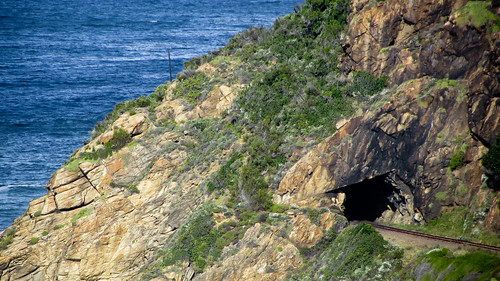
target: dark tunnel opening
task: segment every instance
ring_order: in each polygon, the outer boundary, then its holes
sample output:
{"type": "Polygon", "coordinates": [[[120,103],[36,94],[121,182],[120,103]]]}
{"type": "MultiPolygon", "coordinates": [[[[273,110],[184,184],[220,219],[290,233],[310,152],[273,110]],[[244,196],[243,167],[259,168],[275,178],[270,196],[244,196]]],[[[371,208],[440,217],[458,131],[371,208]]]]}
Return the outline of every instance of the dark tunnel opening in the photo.
{"type": "Polygon", "coordinates": [[[396,209],[390,200],[392,193],[398,193],[398,190],[391,183],[386,180],[387,175],[382,175],[359,183],[341,188],[338,192],[342,192],[345,193],[345,199],[343,203],[345,217],[350,221],[356,220],[365,221],[374,221],[381,216],[387,210],[395,211],[396,209]]]}

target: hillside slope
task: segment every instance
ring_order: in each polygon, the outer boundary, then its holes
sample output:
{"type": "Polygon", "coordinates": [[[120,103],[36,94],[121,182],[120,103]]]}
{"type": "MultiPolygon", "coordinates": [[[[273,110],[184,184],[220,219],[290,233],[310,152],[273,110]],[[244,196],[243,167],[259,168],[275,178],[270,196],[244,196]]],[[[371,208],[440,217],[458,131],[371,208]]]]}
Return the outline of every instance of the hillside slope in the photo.
{"type": "Polygon", "coordinates": [[[349,226],[349,220],[367,220],[400,225],[428,232],[499,245],[500,221],[499,165],[497,137],[500,133],[500,8],[497,1],[436,1],[310,0],[294,13],[276,21],[271,29],[252,28],[237,35],[221,50],[190,60],[174,82],[159,86],[152,95],[121,103],[96,127],[91,140],[71,157],[47,184],[47,195],[31,202],[28,211],[3,233],[0,242],[0,280],[261,280],[422,280],[435,280],[460,271],[457,280],[500,277],[499,258],[485,253],[453,254],[445,250],[400,249],[387,243],[370,225],[349,226]],[[457,271],[465,260],[471,266],[457,271]]]}

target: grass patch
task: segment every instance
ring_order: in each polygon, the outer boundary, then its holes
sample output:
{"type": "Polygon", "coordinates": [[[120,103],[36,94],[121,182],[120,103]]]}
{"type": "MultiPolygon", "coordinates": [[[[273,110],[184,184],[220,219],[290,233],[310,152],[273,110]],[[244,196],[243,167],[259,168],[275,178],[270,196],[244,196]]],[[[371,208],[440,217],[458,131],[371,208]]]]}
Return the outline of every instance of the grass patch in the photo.
{"type": "Polygon", "coordinates": [[[55,226],[54,225],[54,230],[57,230],[62,228],[66,225],[64,224],[60,224],[55,226]]]}
{"type": "Polygon", "coordinates": [[[474,276],[474,280],[483,280],[485,281],[494,280],[500,270],[500,258],[483,252],[476,252],[468,253],[463,255],[455,256],[452,252],[444,248],[443,249],[433,250],[423,256],[420,260],[420,262],[424,261],[429,262],[432,266],[432,271],[427,274],[424,278],[429,278],[433,280],[439,276],[440,280],[446,281],[455,280],[462,280],[465,278],[474,276]]]}
{"type": "Polygon", "coordinates": [[[450,160],[450,166],[449,166],[451,170],[454,170],[463,166],[464,164],[465,155],[468,145],[466,144],[462,144],[461,146],[456,148],[455,151],[450,160]]]}
{"type": "Polygon", "coordinates": [[[457,23],[461,25],[471,24],[479,28],[486,25],[491,28],[494,33],[500,30],[500,17],[495,14],[488,9],[491,8],[491,1],[470,1],[463,7],[456,11],[458,15],[456,19],[457,23]]]}
{"type": "Polygon", "coordinates": [[[437,192],[435,196],[438,201],[444,201],[448,199],[449,197],[448,198],[448,193],[446,192],[437,192]]]}
{"type": "Polygon", "coordinates": [[[14,236],[17,230],[14,228],[9,228],[0,239],[0,250],[4,250],[7,249],[8,245],[12,243],[13,241],[14,236]]]}
{"type": "Polygon", "coordinates": [[[71,219],[71,223],[73,223],[79,219],[88,215],[92,213],[92,210],[90,209],[82,209],[78,214],[71,219]]]}

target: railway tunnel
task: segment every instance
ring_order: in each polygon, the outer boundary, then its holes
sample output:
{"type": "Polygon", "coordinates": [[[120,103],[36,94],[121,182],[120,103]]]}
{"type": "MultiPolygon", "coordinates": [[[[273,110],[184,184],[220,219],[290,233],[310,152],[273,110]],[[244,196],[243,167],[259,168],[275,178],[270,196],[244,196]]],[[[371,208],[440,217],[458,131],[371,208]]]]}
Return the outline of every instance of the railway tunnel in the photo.
{"type": "Polygon", "coordinates": [[[411,190],[397,175],[391,172],[369,179],[331,191],[328,194],[336,204],[343,212],[345,217],[350,221],[371,221],[405,223],[412,223],[414,218],[413,197],[411,190]]]}

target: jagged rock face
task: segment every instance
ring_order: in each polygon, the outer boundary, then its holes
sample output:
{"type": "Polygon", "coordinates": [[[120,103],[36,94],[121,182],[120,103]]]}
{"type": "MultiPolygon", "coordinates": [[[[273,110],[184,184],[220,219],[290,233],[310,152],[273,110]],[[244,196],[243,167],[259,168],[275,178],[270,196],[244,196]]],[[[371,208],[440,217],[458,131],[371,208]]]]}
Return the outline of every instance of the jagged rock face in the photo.
{"type": "MultiPolygon", "coordinates": [[[[190,136],[167,131],[158,131],[149,119],[148,110],[142,110],[134,115],[124,114],[114,122],[112,128],[121,128],[131,135],[136,145],[122,148],[107,159],[79,163],[74,170],[66,167],[56,172],[47,186],[47,196],[32,201],[26,214],[16,221],[16,239],[0,256],[0,280],[123,280],[137,276],[140,269],[175,231],[189,213],[209,198],[197,191],[201,180],[218,169],[218,162],[211,163],[204,171],[192,170],[180,175],[176,181],[166,180],[188,157],[187,153],[179,149],[169,149],[175,144],[189,140],[190,136]],[[129,187],[131,183],[136,183],[137,192],[129,187]],[[30,244],[31,237],[36,237],[40,240],[30,244]]],[[[202,106],[193,110],[197,114],[188,114],[181,108],[174,108],[174,112],[194,119],[219,114],[229,106],[236,95],[237,86],[230,88],[223,85],[216,88],[202,106]]],[[[104,133],[76,152],[82,154],[103,148],[105,143],[113,139],[115,129],[104,133]]],[[[163,105],[171,105],[174,101],[167,99],[163,105]]]]}
{"type": "Polygon", "coordinates": [[[344,63],[344,67],[356,70],[362,70],[381,75],[389,75],[391,84],[399,84],[407,80],[428,76],[439,78],[459,79],[464,77],[477,69],[476,63],[482,58],[484,52],[489,50],[489,43],[482,30],[466,25],[458,25],[455,20],[456,10],[464,5],[466,1],[454,1],[448,0],[434,1],[421,0],[417,1],[389,1],[379,2],[375,5],[372,1],[353,1],[354,12],[349,25],[348,38],[345,46],[347,57],[344,63]]]}
{"type": "MultiPolygon", "coordinates": [[[[247,229],[242,239],[224,248],[220,262],[207,267],[202,274],[195,273],[189,264],[182,264],[182,270],[162,271],[163,277],[178,280],[285,280],[287,272],[301,266],[302,262],[297,253],[299,247],[315,245],[330,226],[341,230],[347,224],[341,212],[351,212],[354,193],[349,189],[364,183],[377,187],[382,181],[387,191],[383,202],[391,205],[375,217],[378,221],[411,224],[434,218],[447,206],[466,206],[474,199],[484,210],[484,227],[500,231],[500,215],[496,206],[500,196],[487,188],[483,189],[481,157],[500,132],[500,36],[469,24],[461,25],[456,22],[456,11],[468,1],[391,0],[387,1],[352,0],[352,14],[344,48],[343,66],[347,72],[361,70],[380,75],[389,75],[390,90],[362,113],[337,124],[338,131],[300,158],[287,172],[275,193],[274,202],[302,206],[339,208],[339,215],[329,211],[321,214],[316,223],[298,212],[288,213],[286,218],[288,230],[277,224],[265,229],[258,223],[247,229]],[[461,166],[450,169],[451,158],[460,150],[465,150],[461,166]],[[493,197],[493,201],[486,204],[485,197],[493,197]]],[[[134,145],[125,147],[103,160],[79,163],[75,170],[64,168],[57,171],[47,186],[47,196],[32,201],[26,214],[16,221],[17,231],[12,244],[0,253],[0,280],[139,280],[142,269],[177,231],[189,214],[214,197],[202,191],[199,185],[220,167],[219,160],[208,163],[208,167],[194,167],[188,171],[178,171],[191,157],[176,144],[194,142],[189,132],[178,133],[159,130],[150,119],[162,120],[171,119],[181,122],[207,117],[221,117],[231,106],[243,85],[217,85],[203,103],[191,109],[180,100],[171,98],[175,82],[168,87],[166,98],[153,114],[143,108],[134,115],[124,114],[112,125],[125,130],[133,136],[134,145]],[[39,241],[29,241],[33,237],[38,237],[39,241]]],[[[109,130],[80,149],[77,155],[99,149],[114,138],[114,130],[109,130]]],[[[238,146],[237,141],[218,155],[216,159],[225,159],[238,146]]],[[[198,70],[209,74],[218,71],[214,65],[204,64],[198,70]]]]}
{"type": "MultiPolygon", "coordinates": [[[[284,177],[275,196],[275,200],[282,203],[298,203],[335,190],[346,189],[351,185],[386,174],[396,174],[412,191],[406,193],[415,204],[406,217],[411,218],[420,213],[427,219],[435,218],[439,213],[441,205],[466,204],[480,189],[483,170],[480,164],[480,157],[487,149],[478,141],[473,139],[469,131],[464,93],[452,88],[430,87],[431,79],[423,78],[402,85],[395,92],[394,97],[377,109],[366,111],[364,115],[353,118],[336,133],[296,163],[284,177]],[[454,171],[449,170],[451,156],[462,146],[467,146],[463,167],[454,171]],[[439,192],[449,193],[447,198],[435,199],[439,192]],[[457,181],[467,188],[457,193],[457,181]]],[[[494,205],[489,212],[496,217],[494,205]]],[[[343,198],[340,202],[333,200],[336,205],[342,205],[343,198]]]]}
{"type": "Polygon", "coordinates": [[[464,79],[468,81],[468,91],[467,96],[469,127],[474,136],[487,146],[492,145],[500,131],[498,124],[500,117],[498,108],[500,88],[500,39],[498,33],[489,33],[486,26],[475,26],[471,23],[459,24],[460,10],[468,1],[453,1],[449,0],[433,1],[422,0],[412,1],[382,1],[374,5],[373,1],[359,0],[352,2],[354,12],[351,17],[346,42],[344,46],[346,55],[343,61],[343,67],[348,70],[362,70],[379,75],[388,75],[390,85],[398,85],[405,81],[427,76],[439,79],[464,79]]]}
{"type": "MultiPolygon", "coordinates": [[[[389,75],[389,83],[398,86],[393,92],[387,103],[378,105],[346,123],[333,136],[322,143],[293,166],[284,178],[275,196],[276,202],[308,204],[314,197],[392,172],[410,188],[415,209],[409,212],[419,217],[421,212],[426,219],[436,218],[442,206],[453,205],[466,205],[474,195],[483,196],[480,189],[483,170],[480,163],[480,157],[493,142],[500,131],[500,107],[498,95],[500,78],[498,55],[500,45],[498,34],[488,32],[486,28],[457,23],[458,11],[467,1],[423,1],[387,1],[374,3],[373,1],[352,1],[353,12],[350,20],[349,29],[344,49],[346,53],[342,64],[348,70],[362,70],[381,75],[389,75]],[[450,167],[450,160],[460,147],[466,147],[464,167],[453,171],[450,167]],[[448,79],[460,79],[455,86],[449,85],[448,79]]],[[[499,217],[494,206],[488,209],[489,221],[499,217]]],[[[342,208],[343,194],[341,199],[334,197],[333,203],[342,208]]]]}

